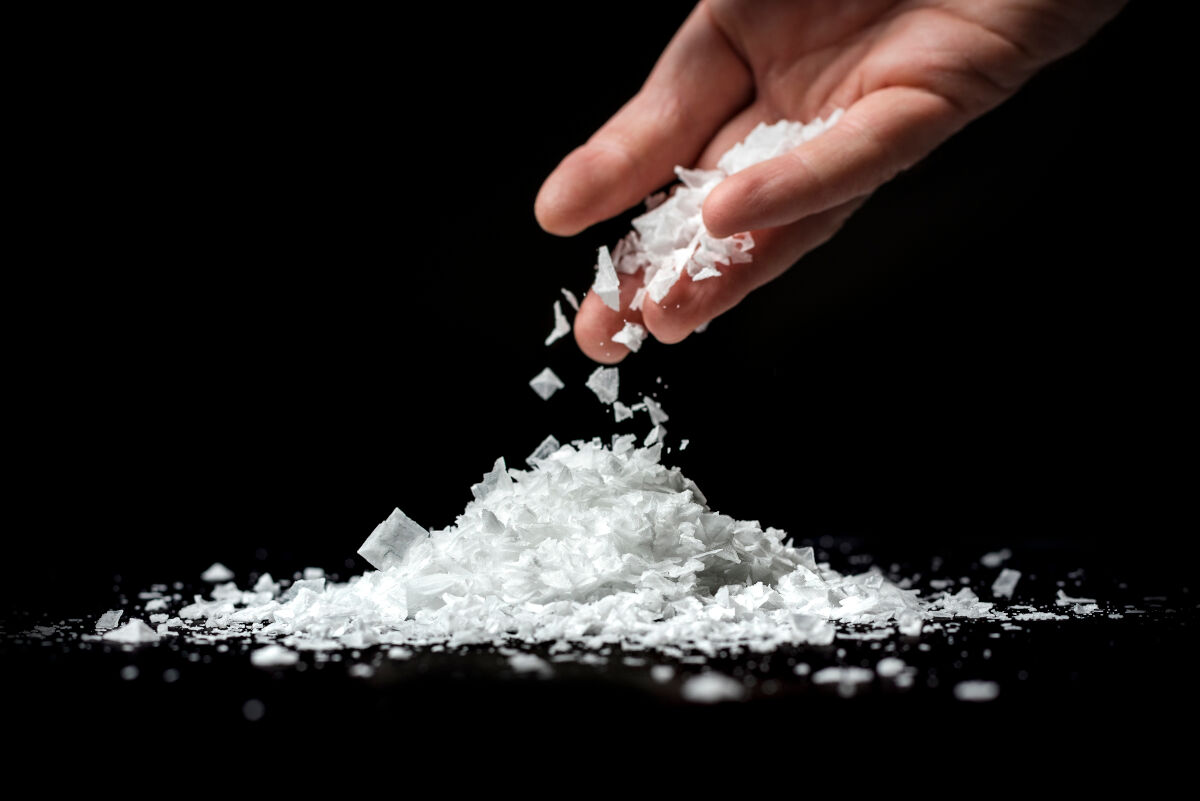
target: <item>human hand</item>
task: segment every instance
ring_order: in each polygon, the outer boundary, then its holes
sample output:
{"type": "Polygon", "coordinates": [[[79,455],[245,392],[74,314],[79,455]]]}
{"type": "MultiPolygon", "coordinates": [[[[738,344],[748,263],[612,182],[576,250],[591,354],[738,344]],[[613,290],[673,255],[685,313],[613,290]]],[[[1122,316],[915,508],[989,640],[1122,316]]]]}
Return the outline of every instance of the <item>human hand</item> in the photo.
{"type": "Polygon", "coordinates": [[[663,343],[680,342],[698,326],[734,307],[751,291],[779,276],[806,253],[827,240],[876,188],[921,159],[965,124],[1004,101],[1040,68],[1080,46],[1120,9],[1124,0],[725,0],[702,0],[669,43],[641,90],[583,145],[568,155],[545,181],[535,202],[535,215],[546,232],[570,236],[635,204],[672,179],[675,164],[712,169],[722,154],[759,124],[784,118],[806,122],[843,107],[845,114],[830,130],[793,150],[728,177],[711,192],[703,207],[704,224],[715,237],[753,231],[753,262],[722,269],[722,277],[703,281],[679,280],[659,304],[647,298],[640,312],[627,307],[643,276],[621,274],[621,312],[612,311],[591,290],[581,304],[573,332],[582,351],[597,362],[616,363],[629,351],[611,338],[627,321],[639,323],[663,343]]]}

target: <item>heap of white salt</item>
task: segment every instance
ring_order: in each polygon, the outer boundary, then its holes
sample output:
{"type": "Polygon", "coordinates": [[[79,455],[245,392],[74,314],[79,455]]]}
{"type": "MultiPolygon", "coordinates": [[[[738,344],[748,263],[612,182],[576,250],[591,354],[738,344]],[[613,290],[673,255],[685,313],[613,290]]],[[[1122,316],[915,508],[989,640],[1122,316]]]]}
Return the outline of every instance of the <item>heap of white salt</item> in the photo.
{"type": "Polygon", "coordinates": [[[659,194],[646,200],[647,211],[632,221],[634,230],[618,242],[611,255],[606,247],[600,247],[593,289],[605,304],[615,311],[620,311],[618,273],[633,274],[643,270],[642,283],[630,303],[630,309],[640,310],[646,296],[660,303],[685,271],[694,282],[720,276],[718,266],[750,262],[754,240],[749,232],[722,238],[713,237],[704,226],[701,209],[707,196],[725,178],[750,166],[778,156],[822,134],[837,122],[843,112],[839,108],[824,120],[818,118],[807,124],[782,119],[771,126],[761,122],[744,140],[725,152],[714,170],[695,170],[677,166],[675,172],[681,182],[669,195],[659,194]]]}
{"type": "Polygon", "coordinates": [[[635,448],[632,435],[624,435],[607,448],[598,440],[563,445],[547,455],[540,447],[530,470],[507,469],[502,459],[472,490],[475,497],[450,528],[427,531],[397,511],[370,536],[361,553],[380,568],[341,584],[299,581],[280,598],[267,586],[263,592],[241,592],[230,583],[181,610],[183,619],[204,620],[208,632],[271,639],[297,649],[359,647],[380,643],[409,646],[443,643],[561,642],[592,649],[618,643],[635,648],[694,649],[711,655],[722,649],[769,650],[784,644],[832,642],[835,620],[890,628],[919,622],[929,610],[912,591],[902,590],[875,571],[846,577],[815,561],[812,549],[790,547],[783,531],[713,512],[692,480],[659,463],[661,447],[635,448]]]}

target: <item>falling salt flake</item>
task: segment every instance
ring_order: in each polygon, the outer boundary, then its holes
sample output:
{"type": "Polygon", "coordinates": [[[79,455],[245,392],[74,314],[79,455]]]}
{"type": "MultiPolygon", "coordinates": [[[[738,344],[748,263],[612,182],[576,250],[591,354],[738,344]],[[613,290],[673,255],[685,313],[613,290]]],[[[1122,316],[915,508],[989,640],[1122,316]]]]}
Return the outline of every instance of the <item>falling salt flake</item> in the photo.
{"type": "Polygon", "coordinates": [[[579,308],[579,302],[576,295],[571,291],[565,288],[561,288],[560,290],[571,307],[574,311],[578,312],[579,308]]]}
{"type": "Polygon", "coordinates": [[[231,570],[219,562],[215,562],[201,574],[202,580],[213,583],[221,583],[230,581],[234,579],[235,575],[231,570]]]}
{"type": "Polygon", "coordinates": [[[126,624],[103,635],[103,640],[125,644],[134,644],[152,643],[160,641],[160,635],[143,621],[133,617],[126,624]]]}
{"type": "Polygon", "coordinates": [[[612,340],[626,346],[631,352],[638,352],[647,335],[646,329],[639,324],[626,321],[623,328],[618,332],[612,336],[612,340]]]}
{"type": "Polygon", "coordinates": [[[994,596],[1002,598],[1011,598],[1014,590],[1021,577],[1021,572],[1013,569],[1004,568],[993,583],[991,589],[994,596]]]}
{"type": "Polygon", "coordinates": [[[642,401],[646,410],[650,417],[652,424],[657,425],[667,421],[670,419],[658,402],[648,396],[642,395],[642,401]]]}
{"type": "Polygon", "coordinates": [[[121,668],[120,675],[123,680],[130,681],[134,680],[139,676],[140,672],[137,666],[133,665],[128,665],[121,668]]]}
{"type": "Polygon", "coordinates": [[[665,683],[671,680],[675,674],[675,670],[671,665],[655,665],[650,668],[650,674],[652,679],[658,683],[665,683]]]}
{"type": "Polygon", "coordinates": [[[95,624],[95,631],[101,631],[116,628],[123,613],[123,610],[112,610],[104,612],[95,624]]]}
{"type": "Polygon", "coordinates": [[[613,406],[615,422],[621,422],[632,417],[634,412],[624,404],[619,401],[614,401],[613,406]]]}
{"type": "Polygon", "coordinates": [[[303,579],[308,580],[312,580],[325,577],[325,572],[323,568],[317,567],[307,567],[302,571],[303,579]]]}
{"type": "Polygon", "coordinates": [[[1088,598],[1077,598],[1068,596],[1062,589],[1057,590],[1057,598],[1055,602],[1057,606],[1069,606],[1079,604],[1093,604],[1097,603],[1096,599],[1088,598]]]}
{"type": "Polygon", "coordinates": [[[700,324],[694,328],[693,333],[701,333],[705,332],[708,328],[711,321],[707,321],[700,324]]]}
{"type": "Polygon", "coordinates": [[[526,457],[526,463],[532,467],[536,467],[536,462],[546,459],[554,453],[561,447],[559,441],[552,435],[545,438],[530,455],[526,457]]]}
{"type": "Polygon", "coordinates": [[[661,441],[665,433],[665,428],[661,426],[655,425],[646,437],[643,443],[643,447],[649,447],[661,441]]]}
{"type": "Polygon", "coordinates": [[[617,400],[619,387],[619,377],[618,368],[597,367],[591,374],[587,380],[586,384],[603,404],[611,404],[617,400]]]}
{"type": "Polygon", "coordinates": [[[553,309],[555,321],[553,329],[546,339],[544,344],[548,346],[571,331],[570,323],[563,314],[560,301],[555,300],[553,305],[553,309]]]}
{"type": "Polygon", "coordinates": [[[509,666],[517,673],[535,673],[544,679],[553,676],[553,669],[549,663],[534,654],[516,653],[508,657],[509,666]]]}
{"type": "Polygon", "coordinates": [[[565,387],[565,384],[547,367],[531,380],[529,383],[532,389],[544,400],[548,400],[556,391],[565,387]]]}
{"type": "Polygon", "coordinates": [[[707,672],[687,678],[681,689],[681,695],[685,700],[695,703],[717,703],[725,701],[740,701],[745,697],[746,689],[742,683],[728,676],[714,672],[707,672]]]}
{"type": "MultiPolygon", "coordinates": [[[[401,561],[408,550],[414,543],[428,536],[428,532],[406,515],[397,507],[389,516],[375,528],[357,552],[369,563],[378,570],[384,570],[401,561]]],[[[296,588],[289,589],[289,593],[296,588]]]]}
{"type": "Polygon", "coordinates": [[[881,677],[886,678],[892,678],[902,673],[906,669],[906,664],[902,659],[895,657],[885,657],[878,662],[875,669],[876,673],[881,677]]]}
{"type": "Polygon", "coordinates": [[[286,667],[294,665],[298,662],[300,657],[298,653],[278,644],[271,644],[253,651],[250,655],[250,661],[254,666],[263,668],[286,667]]]}
{"type": "Polygon", "coordinates": [[[984,702],[991,701],[997,698],[999,694],[999,686],[996,682],[983,680],[966,680],[956,684],[953,691],[956,700],[971,702],[984,702]]]}
{"type": "Polygon", "coordinates": [[[375,672],[374,668],[367,664],[363,663],[358,663],[349,667],[347,672],[351,677],[364,679],[372,677],[375,672]]]}
{"type": "Polygon", "coordinates": [[[395,660],[406,660],[411,658],[415,654],[411,649],[400,646],[393,646],[387,650],[387,658],[395,660]]]}
{"type": "Polygon", "coordinates": [[[608,307],[614,311],[619,311],[620,289],[619,280],[607,247],[601,246],[598,251],[597,273],[592,289],[608,307]]]}
{"type": "Polygon", "coordinates": [[[680,441],[679,450],[681,451],[686,450],[691,440],[685,438],[680,441]]]}
{"type": "Polygon", "coordinates": [[[999,567],[1006,561],[1012,557],[1012,552],[1007,547],[999,551],[986,553],[980,559],[980,563],[987,568],[995,568],[999,567]]]}

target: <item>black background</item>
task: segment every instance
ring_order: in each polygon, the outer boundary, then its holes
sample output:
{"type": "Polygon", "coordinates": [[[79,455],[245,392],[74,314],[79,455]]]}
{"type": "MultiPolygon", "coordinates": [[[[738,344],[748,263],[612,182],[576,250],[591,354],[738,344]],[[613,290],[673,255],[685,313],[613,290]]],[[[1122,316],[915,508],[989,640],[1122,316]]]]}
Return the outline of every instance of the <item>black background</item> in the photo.
{"type": "MultiPolygon", "coordinates": [[[[688,4],[612,4],[589,17],[450,7],[391,18],[296,11],[245,19],[76,20],[39,64],[51,83],[30,95],[31,183],[18,218],[37,235],[10,310],[24,322],[13,340],[17,503],[35,505],[16,540],[17,603],[71,607],[110,588],[113,574],[147,582],[191,578],[216,559],[243,571],[259,568],[262,548],[276,571],[314,564],[336,571],[394,505],[430,528],[448,526],[496,455],[517,466],[541,439],[607,436],[616,428],[582,382],[592,367],[568,339],[542,347],[560,285],[581,293],[589,284],[595,249],[627,231],[629,215],[565,240],[539,230],[531,206],[543,176],[636,91],[688,4]],[[532,394],[526,381],[549,364],[569,385],[548,403],[532,394]]],[[[835,239],[703,333],[673,347],[652,343],[621,367],[624,400],[654,389],[671,415],[670,436],[693,444],[672,455],[721,511],[786,529],[801,540],[828,534],[873,537],[891,559],[949,548],[1077,546],[1156,576],[1185,562],[1163,556],[1193,539],[1182,520],[1192,360],[1178,227],[1168,221],[1182,166],[1180,128],[1160,121],[1171,87],[1153,13],[1139,5],[875,196],[835,239]]]]}
{"type": "MultiPolygon", "coordinates": [[[[637,88],[689,7],[687,3],[607,3],[590,16],[452,5],[386,17],[288,10],[255,18],[75,19],[57,29],[62,38],[30,61],[29,111],[16,126],[28,141],[17,162],[32,175],[11,218],[30,238],[10,294],[11,503],[29,512],[11,533],[7,609],[91,616],[109,607],[116,575],[127,590],[196,576],[212,562],[282,574],[314,564],[345,575],[363,568],[354,550],[395,505],[430,529],[449,526],[497,455],[517,467],[539,441],[647,430],[643,416],[618,428],[582,382],[593,368],[568,339],[543,348],[560,286],[581,293],[590,283],[595,249],[628,231],[629,214],[567,240],[540,231],[531,212],[537,188],[559,159],[605,121],[637,88]],[[549,365],[568,387],[544,403],[526,385],[549,365]]],[[[621,366],[622,399],[655,390],[670,415],[669,437],[692,445],[667,457],[698,482],[715,509],[786,529],[802,542],[829,535],[887,561],[923,564],[936,553],[968,560],[1000,546],[1059,565],[1120,574],[1150,594],[1176,590],[1190,576],[1195,524],[1185,500],[1192,459],[1190,373],[1194,372],[1183,229],[1171,215],[1184,166],[1181,127],[1161,121],[1174,92],[1153,11],[1141,3],[871,199],[834,240],[682,345],[650,344],[621,366]]]]}

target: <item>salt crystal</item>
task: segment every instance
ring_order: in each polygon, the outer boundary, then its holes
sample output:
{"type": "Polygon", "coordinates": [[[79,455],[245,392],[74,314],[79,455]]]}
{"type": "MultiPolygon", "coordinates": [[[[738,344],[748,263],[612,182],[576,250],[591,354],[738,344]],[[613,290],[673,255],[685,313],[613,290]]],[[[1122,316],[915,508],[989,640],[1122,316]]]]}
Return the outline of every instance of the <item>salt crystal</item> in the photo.
{"type": "Polygon", "coordinates": [[[905,662],[901,659],[894,657],[885,657],[877,663],[875,670],[878,675],[885,678],[892,678],[898,675],[904,671],[906,667],[905,662]]]}
{"type": "Polygon", "coordinates": [[[140,644],[158,642],[160,638],[159,634],[140,619],[132,618],[126,624],[103,635],[103,640],[125,644],[140,644]]]}
{"type": "Polygon", "coordinates": [[[642,395],[642,401],[653,425],[658,425],[670,419],[658,402],[648,396],[642,395]]]}
{"type": "Polygon", "coordinates": [[[95,630],[99,631],[116,628],[123,613],[122,610],[110,610],[101,615],[95,625],[95,630]]]}
{"type": "Polygon", "coordinates": [[[603,404],[611,404],[617,400],[619,387],[619,377],[618,368],[597,367],[591,374],[587,380],[586,384],[603,404]]]}
{"type": "Polygon", "coordinates": [[[166,613],[159,613],[150,615],[148,619],[151,624],[165,624],[169,617],[166,613]]]}
{"type": "Polygon", "coordinates": [[[617,333],[612,336],[612,340],[626,346],[631,352],[638,352],[647,335],[646,329],[638,324],[626,321],[623,328],[617,333]]]}
{"type": "Polygon", "coordinates": [[[562,381],[547,367],[536,376],[530,380],[529,384],[538,395],[544,400],[548,400],[556,391],[565,387],[562,381]]]}
{"type": "Polygon", "coordinates": [[[130,681],[134,680],[138,677],[140,672],[136,665],[127,665],[120,670],[120,675],[123,680],[130,681]]]}
{"type": "Polygon", "coordinates": [[[671,680],[675,674],[675,670],[671,665],[655,665],[650,668],[650,674],[652,679],[658,683],[664,683],[671,680]]]}
{"type": "Polygon", "coordinates": [[[560,302],[556,300],[553,304],[553,309],[555,321],[553,329],[546,339],[544,344],[548,346],[571,331],[570,323],[563,314],[560,302]]]}
{"type": "Polygon", "coordinates": [[[1004,598],[1011,598],[1014,590],[1021,577],[1021,572],[1013,569],[1004,568],[993,583],[991,589],[994,596],[1004,598]]]}
{"type": "Polygon", "coordinates": [[[793,673],[798,676],[808,676],[811,672],[811,668],[807,663],[799,662],[793,668],[793,673]]]}
{"type": "Polygon", "coordinates": [[[680,441],[679,448],[680,451],[686,450],[691,440],[685,438],[680,441]]]}
{"type": "Polygon", "coordinates": [[[376,527],[357,552],[369,563],[377,569],[384,570],[400,562],[409,548],[416,542],[428,536],[428,532],[406,515],[397,507],[388,517],[376,527]]]}
{"type": "Polygon", "coordinates": [[[620,291],[620,284],[607,247],[601,246],[598,252],[597,274],[592,289],[608,307],[614,311],[620,311],[619,299],[620,291]]]}
{"type": "Polygon", "coordinates": [[[388,659],[399,660],[406,660],[411,658],[414,652],[410,649],[400,646],[394,646],[388,649],[387,653],[388,659]]]}
{"type": "Polygon", "coordinates": [[[303,580],[311,580],[325,577],[325,572],[323,568],[317,567],[306,567],[303,571],[303,580]]]}
{"type": "Polygon", "coordinates": [[[264,573],[256,582],[252,589],[256,593],[269,593],[273,595],[278,593],[279,589],[279,585],[274,582],[270,573],[264,573]]]}
{"type": "Polygon", "coordinates": [[[574,311],[579,312],[579,302],[575,294],[566,288],[561,288],[561,291],[568,303],[574,311]]]}
{"type": "Polygon", "coordinates": [[[1067,595],[1062,589],[1057,590],[1057,598],[1055,602],[1057,606],[1068,606],[1078,604],[1092,604],[1096,603],[1096,599],[1086,598],[1074,598],[1067,595]]]}
{"type": "Polygon", "coordinates": [[[655,425],[646,437],[643,443],[643,447],[649,447],[661,441],[665,433],[665,429],[661,426],[655,425]]]}
{"type": "Polygon", "coordinates": [[[986,553],[981,557],[980,561],[983,566],[987,568],[993,568],[1000,567],[1002,563],[1011,558],[1012,553],[1009,549],[1005,548],[999,551],[986,553]]]}
{"type": "Polygon", "coordinates": [[[993,700],[999,696],[999,686],[996,682],[981,680],[967,680],[956,684],[953,691],[955,698],[961,701],[976,702],[985,702],[993,700]]]}
{"type": "Polygon", "coordinates": [[[219,562],[215,562],[207,569],[201,575],[202,580],[213,583],[220,583],[230,581],[234,579],[234,572],[219,562]]]}
{"type": "Polygon", "coordinates": [[[508,657],[508,662],[511,668],[518,673],[536,673],[543,678],[550,678],[553,674],[553,669],[550,664],[536,655],[523,653],[517,653],[508,657]]]}
{"type": "Polygon", "coordinates": [[[347,672],[351,677],[360,678],[369,678],[374,675],[375,671],[374,668],[367,664],[357,663],[348,668],[347,672]]]}
{"type": "Polygon", "coordinates": [[[832,666],[821,669],[812,675],[812,681],[817,685],[838,684],[838,694],[847,697],[856,693],[860,685],[868,684],[875,678],[872,670],[859,667],[848,666],[844,667],[832,666]]]}
{"type": "Polygon", "coordinates": [[[624,404],[619,401],[614,401],[613,406],[615,422],[620,422],[633,416],[633,411],[624,404]]]}
{"type": "Polygon", "coordinates": [[[253,651],[250,655],[250,661],[254,666],[266,668],[279,667],[286,667],[294,665],[298,662],[300,657],[298,653],[278,644],[271,644],[253,651]]]}
{"type": "Polygon", "coordinates": [[[168,607],[168,601],[163,598],[156,598],[158,599],[153,599],[147,602],[144,607],[144,611],[148,612],[155,612],[169,608],[168,607]]]}
{"type": "Polygon", "coordinates": [[[550,435],[545,438],[530,455],[526,457],[526,463],[532,467],[536,467],[536,462],[546,459],[561,447],[559,442],[554,436],[550,435]]]}
{"type": "Polygon", "coordinates": [[[684,683],[681,689],[681,695],[685,700],[695,703],[716,703],[726,701],[740,701],[745,697],[746,691],[745,686],[740,682],[728,676],[714,672],[706,672],[688,678],[684,683]]]}

